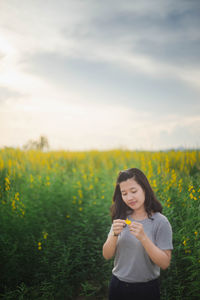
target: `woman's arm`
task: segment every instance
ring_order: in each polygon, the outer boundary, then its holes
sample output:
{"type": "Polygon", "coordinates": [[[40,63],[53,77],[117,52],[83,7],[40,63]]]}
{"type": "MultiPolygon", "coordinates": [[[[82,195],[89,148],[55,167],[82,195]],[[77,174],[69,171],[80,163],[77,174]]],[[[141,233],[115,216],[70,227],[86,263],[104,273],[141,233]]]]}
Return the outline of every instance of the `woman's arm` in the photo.
{"type": "Polygon", "coordinates": [[[116,235],[115,237],[113,234],[109,234],[109,235],[106,241],[103,246],[103,255],[105,259],[110,259],[114,256],[116,249],[117,242],[118,236],[121,232],[126,224],[125,220],[118,219],[113,221],[113,233],[117,234],[116,235]]]}
{"type": "Polygon", "coordinates": [[[107,239],[103,246],[103,257],[106,259],[110,259],[114,256],[116,249],[117,242],[118,236],[114,236],[110,234],[107,239]]]}
{"type": "Polygon", "coordinates": [[[171,250],[162,250],[155,245],[148,237],[145,233],[143,229],[143,225],[140,223],[136,222],[132,222],[132,223],[133,224],[129,225],[130,231],[142,244],[146,251],[149,256],[154,263],[164,270],[165,269],[170,265],[171,255],[171,250]]]}
{"type": "Polygon", "coordinates": [[[141,242],[146,251],[153,262],[158,265],[158,266],[164,270],[168,268],[170,264],[171,256],[171,250],[162,250],[159,248],[146,236],[141,242]]]}

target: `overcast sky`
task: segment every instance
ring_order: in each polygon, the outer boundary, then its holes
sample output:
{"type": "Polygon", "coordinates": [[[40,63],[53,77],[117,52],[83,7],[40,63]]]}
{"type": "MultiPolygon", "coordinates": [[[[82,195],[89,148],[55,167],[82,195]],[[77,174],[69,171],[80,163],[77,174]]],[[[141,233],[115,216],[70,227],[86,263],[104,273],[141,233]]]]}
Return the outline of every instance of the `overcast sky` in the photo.
{"type": "Polygon", "coordinates": [[[145,0],[119,0],[46,0],[0,0],[0,146],[22,147],[29,139],[37,140],[41,134],[48,138],[51,149],[79,150],[124,148],[142,150],[158,150],[181,147],[192,148],[200,147],[200,0],[195,0],[145,0]]]}

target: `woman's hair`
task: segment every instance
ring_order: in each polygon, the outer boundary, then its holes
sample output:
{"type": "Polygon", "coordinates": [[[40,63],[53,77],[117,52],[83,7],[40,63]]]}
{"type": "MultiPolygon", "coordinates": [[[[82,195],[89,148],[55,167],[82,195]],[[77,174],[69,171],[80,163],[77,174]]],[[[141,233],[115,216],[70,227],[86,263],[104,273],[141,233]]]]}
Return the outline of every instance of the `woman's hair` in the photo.
{"type": "Polygon", "coordinates": [[[145,194],[145,198],[144,205],[146,211],[149,218],[151,218],[151,213],[154,212],[162,212],[162,207],[161,203],[157,200],[155,195],[151,187],[147,178],[144,173],[140,170],[136,168],[132,168],[122,171],[119,172],[113,196],[113,203],[110,209],[111,213],[112,221],[115,219],[125,219],[129,213],[130,215],[133,211],[130,207],[126,205],[122,198],[120,187],[120,183],[125,181],[129,179],[133,179],[140,185],[143,190],[145,194]]]}

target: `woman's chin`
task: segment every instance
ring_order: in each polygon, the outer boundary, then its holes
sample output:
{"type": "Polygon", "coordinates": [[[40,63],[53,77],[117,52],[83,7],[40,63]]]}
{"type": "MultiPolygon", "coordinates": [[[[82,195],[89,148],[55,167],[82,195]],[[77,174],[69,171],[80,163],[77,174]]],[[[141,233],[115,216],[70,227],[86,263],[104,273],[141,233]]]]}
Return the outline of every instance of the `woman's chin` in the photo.
{"type": "Polygon", "coordinates": [[[132,210],[137,208],[137,206],[135,202],[134,204],[130,204],[128,205],[132,210]]]}

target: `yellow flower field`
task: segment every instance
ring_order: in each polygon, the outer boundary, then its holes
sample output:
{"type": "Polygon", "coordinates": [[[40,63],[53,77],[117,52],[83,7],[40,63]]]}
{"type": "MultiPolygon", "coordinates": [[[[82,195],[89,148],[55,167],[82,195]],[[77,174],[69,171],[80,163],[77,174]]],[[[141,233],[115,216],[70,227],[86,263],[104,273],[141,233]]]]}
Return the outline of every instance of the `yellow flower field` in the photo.
{"type": "Polygon", "coordinates": [[[147,176],[158,198],[163,205],[164,213],[172,223],[174,248],[172,262],[170,268],[162,274],[162,299],[171,300],[193,299],[200,294],[200,240],[199,236],[200,228],[199,216],[200,202],[200,151],[179,151],[157,152],[119,150],[105,151],[71,152],[64,151],[56,152],[24,151],[6,148],[0,150],[0,187],[1,251],[2,264],[1,295],[6,299],[75,299],[78,295],[82,295],[89,299],[106,299],[107,287],[110,277],[113,262],[104,261],[102,254],[102,247],[110,228],[111,222],[109,211],[112,201],[113,191],[117,174],[121,170],[133,167],[140,168],[147,176]]]}

